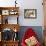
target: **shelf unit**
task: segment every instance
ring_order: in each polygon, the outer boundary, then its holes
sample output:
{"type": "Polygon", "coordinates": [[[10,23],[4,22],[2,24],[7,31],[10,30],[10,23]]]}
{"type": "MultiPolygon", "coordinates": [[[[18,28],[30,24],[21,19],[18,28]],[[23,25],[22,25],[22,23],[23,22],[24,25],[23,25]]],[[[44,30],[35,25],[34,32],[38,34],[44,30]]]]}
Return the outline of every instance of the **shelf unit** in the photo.
{"type": "Polygon", "coordinates": [[[0,7],[0,14],[1,20],[1,24],[3,24],[3,19],[4,17],[5,20],[4,21],[7,21],[4,23],[8,23],[7,20],[8,22],[8,16],[15,16],[16,17],[17,15],[17,23],[18,23],[19,11],[19,7],[14,8],[16,7],[0,7]],[[7,18],[5,18],[6,16],[7,18]]]}
{"type": "MultiPolygon", "coordinates": [[[[2,34],[4,35],[3,32],[5,32],[4,30],[8,31],[9,29],[12,30],[13,32],[15,32],[16,35],[18,35],[16,34],[19,31],[20,27],[18,22],[18,18],[19,18],[19,7],[0,7],[0,32],[1,32],[1,38],[0,39],[2,40],[0,41],[0,46],[18,46],[18,42],[20,41],[15,39],[15,40],[13,39],[13,40],[9,40],[8,41],[3,39],[2,34]],[[9,17],[15,17],[15,18],[13,18],[13,20],[8,21],[9,20],[9,17]],[[12,22],[10,23],[9,22],[14,20],[15,23],[12,24],[12,22]],[[16,18],[16,20],[15,19],[16,18]],[[7,30],[6,29],[7,29],[7,30]],[[3,39],[3,40],[2,39],[3,39]]],[[[15,37],[15,36],[14,37],[15,37]]]]}

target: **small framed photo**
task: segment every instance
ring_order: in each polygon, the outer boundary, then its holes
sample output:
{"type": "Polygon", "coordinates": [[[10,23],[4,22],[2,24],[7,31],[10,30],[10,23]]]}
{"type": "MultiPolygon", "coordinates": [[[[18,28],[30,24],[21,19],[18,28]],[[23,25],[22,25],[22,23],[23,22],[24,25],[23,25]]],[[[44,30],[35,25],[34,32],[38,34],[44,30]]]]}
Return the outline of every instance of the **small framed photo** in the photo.
{"type": "Polygon", "coordinates": [[[24,9],[24,18],[37,18],[37,9],[24,9]]]}
{"type": "Polygon", "coordinates": [[[2,10],[2,15],[9,15],[9,10],[2,10]]]}

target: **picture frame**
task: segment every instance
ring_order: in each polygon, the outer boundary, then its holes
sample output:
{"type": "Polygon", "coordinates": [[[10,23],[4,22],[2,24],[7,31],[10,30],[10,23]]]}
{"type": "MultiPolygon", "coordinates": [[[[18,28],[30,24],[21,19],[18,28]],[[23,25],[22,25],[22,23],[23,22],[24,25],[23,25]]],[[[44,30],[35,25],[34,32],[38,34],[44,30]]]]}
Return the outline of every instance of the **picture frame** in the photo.
{"type": "Polygon", "coordinates": [[[18,12],[15,10],[10,10],[9,13],[11,15],[16,15],[18,12]]]}
{"type": "Polygon", "coordinates": [[[2,10],[2,15],[9,15],[9,10],[2,10]]]}
{"type": "Polygon", "coordinates": [[[33,18],[33,19],[37,18],[37,9],[24,9],[24,18],[33,18]]]}

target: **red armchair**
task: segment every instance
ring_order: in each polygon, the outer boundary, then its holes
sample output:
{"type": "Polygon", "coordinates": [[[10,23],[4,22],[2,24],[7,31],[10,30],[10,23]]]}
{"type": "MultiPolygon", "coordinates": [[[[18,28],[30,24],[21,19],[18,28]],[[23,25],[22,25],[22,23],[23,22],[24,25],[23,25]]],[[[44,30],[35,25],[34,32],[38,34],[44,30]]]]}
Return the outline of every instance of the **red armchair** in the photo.
{"type": "Polygon", "coordinates": [[[31,28],[27,29],[27,31],[25,33],[24,37],[22,39],[21,46],[34,46],[41,46],[41,45],[37,39],[37,35],[36,34],[32,28],[31,28]],[[31,42],[28,41],[32,41],[32,44],[32,45],[31,44],[31,42]],[[35,40],[35,44],[33,45],[33,44],[35,40]],[[34,41],[31,40],[35,39],[34,40],[34,41]],[[30,45],[28,45],[29,42],[30,45]]]}

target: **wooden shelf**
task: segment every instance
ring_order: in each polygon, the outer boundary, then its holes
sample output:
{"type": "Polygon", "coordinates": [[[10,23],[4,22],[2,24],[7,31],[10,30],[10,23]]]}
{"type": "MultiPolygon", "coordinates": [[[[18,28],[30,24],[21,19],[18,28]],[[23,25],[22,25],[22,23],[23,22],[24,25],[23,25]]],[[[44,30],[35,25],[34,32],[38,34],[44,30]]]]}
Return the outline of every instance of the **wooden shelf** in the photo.
{"type": "Polygon", "coordinates": [[[1,45],[6,46],[18,46],[19,41],[18,43],[18,41],[4,41],[6,42],[2,41],[4,42],[1,41],[1,45]]]}
{"type": "Polygon", "coordinates": [[[0,7],[0,9],[18,9],[20,7],[0,7]]]}
{"type": "MultiPolygon", "coordinates": [[[[9,43],[15,42],[19,42],[19,40],[14,40],[16,41],[9,40],[11,41],[3,41],[4,42],[6,43],[11,42],[9,43]]],[[[2,41],[1,41],[1,42],[2,42],[2,41]]]]}
{"type": "Polygon", "coordinates": [[[3,22],[6,22],[5,20],[7,20],[7,24],[8,23],[8,19],[9,18],[5,19],[5,17],[13,16],[16,17],[17,15],[17,23],[18,25],[18,21],[19,11],[19,7],[0,7],[0,11],[1,19],[1,23],[4,24],[3,22]],[[14,13],[9,13],[12,12],[14,13]],[[5,21],[3,21],[3,20],[4,20],[5,21]]]}
{"type": "Polygon", "coordinates": [[[13,30],[13,32],[15,28],[18,32],[20,28],[19,24],[0,24],[1,31],[6,28],[9,28],[13,30]]]}
{"type": "MultiPolygon", "coordinates": [[[[2,11],[6,10],[6,12],[4,13],[8,12],[9,14],[6,14],[8,15],[19,15],[19,7],[0,7],[0,14],[2,14],[2,11]],[[11,12],[15,14],[10,14],[10,13],[11,12]],[[14,12],[18,12],[16,14],[14,12]]],[[[5,15],[7,15],[5,14],[3,14],[5,15]]]]}
{"type": "MultiPolygon", "coordinates": [[[[0,41],[0,46],[18,46],[18,43],[19,42],[17,38],[17,42],[15,38],[15,41],[13,41],[14,38],[15,37],[15,33],[18,33],[18,31],[19,31],[20,27],[18,23],[18,17],[19,17],[19,7],[0,7],[0,20],[1,20],[1,24],[0,23],[1,41],[0,41]],[[3,37],[2,37],[2,33],[5,33],[3,32],[4,31],[4,29],[12,29],[10,31],[14,31],[14,33],[12,35],[14,34],[14,36],[13,39],[11,39],[8,41],[6,40],[6,41],[4,39],[2,39],[3,37]],[[14,16],[15,17],[17,16],[17,18],[14,21],[16,22],[16,21],[15,21],[17,19],[17,24],[16,23],[15,24],[8,24],[8,18],[7,17],[9,17],[9,16],[14,16]],[[5,19],[6,18],[6,19],[5,19]]],[[[16,37],[18,38],[17,34],[16,34],[16,37]]],[[[4,35],[4,34],[3,34],[4,35]]],[[[7,35],[8,35],[8,34],[7,35]]],[[[11,35],[10,35],[11,36],[11,35]]],[[[12,37],[11,38],[12,38],[12,37]]]]}

